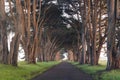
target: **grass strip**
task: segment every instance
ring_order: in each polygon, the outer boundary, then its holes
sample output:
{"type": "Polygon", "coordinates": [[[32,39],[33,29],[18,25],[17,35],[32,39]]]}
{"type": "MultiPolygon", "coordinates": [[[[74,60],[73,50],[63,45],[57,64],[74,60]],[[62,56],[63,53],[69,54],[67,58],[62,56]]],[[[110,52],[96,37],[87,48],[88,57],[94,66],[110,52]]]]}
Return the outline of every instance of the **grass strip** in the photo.
{"type": "Polygon", "coordinates": [[[104,70],[106,69],[106,61],[101,61],[100,60],[99,65],[94,66],[87,64],[81,65],[80,66],[78,62],[72,62],[73,66],[74,65],[81,70],[85,71],[84,72],[89,74],[93,76],[92,77],[95,79],[93,80],[120,80],[120,69],[110,70],[112,71],[108,71],[104,70]]]}
{"type": "Polygon", "coordinates": [[[10,65],[6,65],[0,64],[0,80],[28,80],[41,73],[42,73],[47,70],[53,66],[57,65],[59,62],[42,62],[35,64],[28,64],[25,62],[20,62],[18,67],[14,67],[10,65]]]}

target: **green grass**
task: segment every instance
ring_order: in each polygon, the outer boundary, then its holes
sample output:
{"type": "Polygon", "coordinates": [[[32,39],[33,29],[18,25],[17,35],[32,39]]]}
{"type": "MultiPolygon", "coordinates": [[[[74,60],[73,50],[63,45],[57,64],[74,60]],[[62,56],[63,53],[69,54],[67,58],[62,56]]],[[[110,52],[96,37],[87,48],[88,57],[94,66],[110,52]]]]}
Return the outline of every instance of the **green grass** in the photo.
{"type": "Polygon", "coordinates": [[[80,66],[78,62],[74,62],[76,63],[72,63],[76,66],[78,67],[76,68],[78,68],[89,74],[94,74],[99,71],[104,70],[105,70],[106,66],[105,68],[105,65],[102,65],[92,66],[88,64],[81,65],[80,66]]]}
{"type": "Polygon", "coordinates": [[[120,69],[116,70],[114,70],[103,72],[101,76],[101,80],[120,80],[120,69]]]}
{"type": "Polygon", "coordinates": [[[108,71],[104,70],[106,69],[106,61],[99,61],[99,65],[95,66],[92,66],[88,64],[83,65],[79,65],[79,64],[80,63],[76,62],[71,63],[76,66],[78,68],[89,74],[93,76],[94,80],[120,80],[120,69],[108,71]]]}
{"type": "Polygon", "coordinates": [[[0,64],[0,80],[28,80],[37,75],[45,71],[49,68],[53,66],[54,65],[58,64],[60,62],[42,62],[35,64],[37,65],[32,64],[28,64],[24,62],[20,62],[18,67],[12,67],[14,66],[0,64]]]}

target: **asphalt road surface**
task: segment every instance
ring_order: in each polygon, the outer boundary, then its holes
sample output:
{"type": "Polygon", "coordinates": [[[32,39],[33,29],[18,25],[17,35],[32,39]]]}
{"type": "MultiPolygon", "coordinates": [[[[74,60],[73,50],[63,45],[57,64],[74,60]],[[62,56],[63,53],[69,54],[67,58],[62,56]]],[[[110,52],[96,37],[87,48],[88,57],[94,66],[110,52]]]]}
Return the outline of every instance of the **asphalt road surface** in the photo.
{"type": "Polygon", "coordinates": [[[32,79],[33,80],[93,80],[91,76],[78,69],[74,66],[71,64],[67,62],[63,62],[58,65],[50,69],[44,73],[37,76],[32,79]]]}

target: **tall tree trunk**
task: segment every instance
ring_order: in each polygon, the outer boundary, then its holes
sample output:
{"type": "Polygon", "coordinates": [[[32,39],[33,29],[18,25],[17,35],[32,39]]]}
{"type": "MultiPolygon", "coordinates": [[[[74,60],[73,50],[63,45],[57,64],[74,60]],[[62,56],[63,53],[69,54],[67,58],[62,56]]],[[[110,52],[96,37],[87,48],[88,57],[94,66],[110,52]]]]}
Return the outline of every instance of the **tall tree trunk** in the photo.
{"type": "Polygon", "coordinates": [[[91,43],[92,39],[92,35],[91,22],[91,2],[90,1],[92,0],[88,0],[87,5],[88,3],[88,6],[87,15],[88,13],[87,18],[87,23],[88,21],[86,31],[86,36],[87,50],[87,59],[86,59],[88,64],[89,63],[90,63],[91,60],[92,62],[91,58],[92,60],[92,55],[91,57],[92,51],[91,47],[92,41],[91,43]]]}
{"type": "Polygon", "coordinates": [[[92,6],[92,22],[93,32],[92,45],[92,58],[91,61],[92,59],[91,63],[92,61],[91,65],[96,65],[96,35],[97,21],[97,0],[92,1],[94,2],[94,4],[92,3],[91,2],[92,6]]]}
{"type": "Polygon", "coordinates": [[[10,45],[11,48],[10,49],[9,61],[11,61],[8,63],[14,65],[12,66],[17,66],[18,56],[19,47],[20,39],[20,34],[18,33],[16,33],[12,40],[11,44],[10,45]]]}
{"type": "Polygon", "coordinates": [[[4,64],[8,64],[8,55],[9,53],[8,48],[8,44],[7,39],[8,41],[7,34],[7,30],[6,29],[2,29],[3,33],[2,40],[3,45],[3,49],[2,53],[3,55],[3,59],[2,60],[4,64]]]}
{"type": "Polygon", "coordinates": [[[112,65],[113,61],[112,52],[114,48],[115,43],[114,45],[115,37],[115,1],[117,0],[107,0],[108,10],[108,29],[107,42],[107,59],[108,57],[107,64],[106,70],[107,68],[107,70],[111,70],[112,69],[112,65]]]}
{"type": "Polygon", "coordinates": [[[2,63],[7,64],[8,64],[8,53],[9,55],[8,48],[8,44],[7,39],[8,41],[7,36],[7,31],[6,18],[5,9],[5,5],[4,0],[0,0],[0,22],[1,36],[1,43],[0,44],[2,48],[1,51],[0,55],[1,53],[2,55],[2,63]]]}
{"type": "Polygon", "coordinates": [[[85,55],[86,57],[86,36],[85,38],[86,32],[86,26],[87,28],[86,23],[86,0],[84,0],[84,6],[81,7],[85,10],[80,11],[82,12],[82,17],[83,15],[82,20],[83,20],[82,29],[82,51],[80,64],[85,64],[85,59],[86,61],[85,57],[86,59],[85,55]]]}
{"type": "Polygon", "coordinates": [[[27,1],[26,7],[27,5],[27,28],[26,26],[27,32],[26,30],[27,35],[27,39],[25,40],[27,40],[26,44],[27,42],[26,48],[27,46],[26,52],[28,53],[25,53],[26,59],[29,63],[29,56],[31,52],[31,46],[32,48],[31,44],[30,40],[31,42],[31,36],[30,38],[31,34],[30,30],[31,28],[31,7],[30,3],[31,5],[31,0],[27,0],[26,3],[27,1]]]}
{"type": "Polygon", "coordinates": [[[18,54],[19,47],[20,41],[21,39],[22,41],[22,37],[24,34],[24,29],[23,31],[24,27],[24,19],[22,7],[21,2],[21,0],[16,0],[16,13],[18,14],[14,21],[15,29],[15,35],[12,40],[10,44],[10,49],[9,60],[10,62],[8,63],[14,65],[12,66],[17,66],[18,54]]]}

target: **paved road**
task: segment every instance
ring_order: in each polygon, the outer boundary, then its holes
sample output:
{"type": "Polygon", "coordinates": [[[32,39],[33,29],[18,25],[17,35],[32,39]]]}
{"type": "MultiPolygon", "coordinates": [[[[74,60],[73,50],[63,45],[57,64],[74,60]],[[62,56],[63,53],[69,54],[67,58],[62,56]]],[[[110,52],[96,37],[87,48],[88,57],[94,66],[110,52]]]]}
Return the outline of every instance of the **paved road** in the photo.
{"type": "Polygon", "coordinates": [[[55,67],[51,69],[40,75],[39,75],[32,79],[33,80],[93,80],[91,76],[87,74],[86,74],[78,69],[74,66],[69,63],[65,62],[63,62],[61,63],[55,67]]]}

